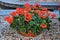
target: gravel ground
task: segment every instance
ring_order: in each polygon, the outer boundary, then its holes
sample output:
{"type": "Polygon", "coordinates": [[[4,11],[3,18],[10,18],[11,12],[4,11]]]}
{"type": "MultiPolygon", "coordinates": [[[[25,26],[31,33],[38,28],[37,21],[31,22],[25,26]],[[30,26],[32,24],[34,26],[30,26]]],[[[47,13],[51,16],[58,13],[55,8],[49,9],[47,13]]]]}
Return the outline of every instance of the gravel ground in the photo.
{"type": "Polygon", "coordinates": [[[51,24],[50,22],[51,26],[49,30],[45,30],[42,32],[43,33],[38,36],[33,38],[31,37],[25,37],[20,35],[14,30],[9,27],[8,23],[3,20],[3,16],[0,16],[0,40],[60,40],[60,22],[56,19],[52,19],[51,18],[52,22],[51,24]]]}

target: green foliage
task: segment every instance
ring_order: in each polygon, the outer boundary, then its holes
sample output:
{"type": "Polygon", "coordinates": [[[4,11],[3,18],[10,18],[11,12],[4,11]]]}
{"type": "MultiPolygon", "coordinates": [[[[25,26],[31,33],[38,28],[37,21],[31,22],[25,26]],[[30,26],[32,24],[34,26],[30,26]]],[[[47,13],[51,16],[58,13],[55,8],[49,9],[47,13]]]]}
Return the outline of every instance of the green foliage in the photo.
{"type": "Polygon", "coordinates": [[[39,18],[37,14],[35,13],[34,12],[34,16],[33,16],[31,21],[27,22],[28,21],[24,21],[24,16],[23,15],[19,16],[14,16],[14,20],[11,24],[10,27],[11,27],[16,30],[18,30],[23,33],[23,34],[29,32],[27,31],[32,31],[33,33],[38,35],[39,34],[43,31],[43,27],[42,29],[40,26],[41,23],[45,23],[48,27],[46,28],[48,29],[50,25],[49,22],[50,24],[50,19],[49,18],[43,19],[44,18],[39,18]]]}

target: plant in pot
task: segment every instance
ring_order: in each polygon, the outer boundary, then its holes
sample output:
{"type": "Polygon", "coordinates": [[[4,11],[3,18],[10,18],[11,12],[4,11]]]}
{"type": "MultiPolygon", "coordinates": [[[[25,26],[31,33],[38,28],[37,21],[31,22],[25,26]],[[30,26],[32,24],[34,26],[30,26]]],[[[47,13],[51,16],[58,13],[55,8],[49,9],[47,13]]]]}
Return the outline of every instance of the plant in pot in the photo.
{"type": "Polygon", "coordinates": [[[24,8],[16,8],[16,10],[10,13],[10,15],[6,17],[4,17],[4,20],[8,22],[10,25],[10,27],[16,30],[17,30],[17,32],[21,35],[29,37],[34,37],[40,34],[41,34],[44,29],[49,29],[50,25],[49,22],[50,24],[50,17],[53,18],[57,17],[56,16],[56,14],[51,14],[50,11],[47,10],[47,8],[39,6],[38,4],[33,4],[35,5],[30,6],[30,4],[24,4],[24,8]]]}

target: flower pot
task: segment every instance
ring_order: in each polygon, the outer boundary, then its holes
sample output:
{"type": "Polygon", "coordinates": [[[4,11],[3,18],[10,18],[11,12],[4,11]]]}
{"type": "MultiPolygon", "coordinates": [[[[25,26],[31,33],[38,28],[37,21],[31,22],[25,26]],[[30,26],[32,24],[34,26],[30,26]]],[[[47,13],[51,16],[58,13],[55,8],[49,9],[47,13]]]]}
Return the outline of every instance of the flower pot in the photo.
{"type": "Polygon", "coordinates": [[[28,33],[23,34],[22,32],[18,31],[17,31],[20,35],[28,37],[35,37],[36,35],[37,34],[33,34],[33,33],[29,31],[28,33]]]}

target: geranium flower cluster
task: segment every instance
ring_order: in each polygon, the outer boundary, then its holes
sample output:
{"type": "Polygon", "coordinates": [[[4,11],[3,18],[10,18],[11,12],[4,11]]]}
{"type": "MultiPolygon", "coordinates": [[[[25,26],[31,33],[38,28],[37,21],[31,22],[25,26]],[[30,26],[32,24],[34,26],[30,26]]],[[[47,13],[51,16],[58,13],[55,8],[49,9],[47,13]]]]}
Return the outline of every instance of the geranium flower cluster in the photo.
{"type": "MultiPolygon", "coordinates": [[[[4,17],[4,20],[7,21],[9,24],[12,24],[14,21],[16,19],[14,17],[17,17],[18,20],[18,17],[20,17],[19,20],[20,20],[21,17],[20,16],[23,16],[24,18],[22,20],[24,20],[24,23],[26,22],[27,23],[29,24],[29,26],[26,28],[26,27],[24,27],[26,29],[26,32],[27,32],[27,28],[31,26],[38,25],[40,28],[45,29],[45,28],[48,28],[49,22],[46,21],[49,21],[49,17],[51,17],[51,18],[56,18],[56,14],[51,14],[50,11],[49,12],[47,8],[43,7],[42,6],[39,6],[39,4],[34,4],[34,5],[32,5],[32,6],[29,4],[26,3],[26,4],[24,4],[24,8],[16,8],[16,11],[11,12],[10,15],[6,17],[4,17]],[[35,22],[38,22],[36,24],[34,24],[35,22]],[[30,25],[31,22],[33,23],[30,25]],[[39,24],[39,23],[41,23],[39,24]],[[17,17],[18,16],[18,17],[17,17]],[[33,20],[34,20],[34,21],[33,20]]],[[[34,30],[31,30],[32,27],[29,29],[28,30],[32,32],[35,33],[34,30]]],[[[26,26],[27,24],[24,25],[24,26],[26,26]]],[[[18,25],[21,26],[21,25],[18,25]]],[[[33,29],[35,29],[33,28],[33,29]]],[[[17,23],[16,23],[17,24],[17,23]]],[[[22,25],[23,26],[23,25],[22,25]]],[[[37,27],[37,26],[36,26],[37,27]]],[[[36,30],[37,30],[37,29],[36,30]]]]}

